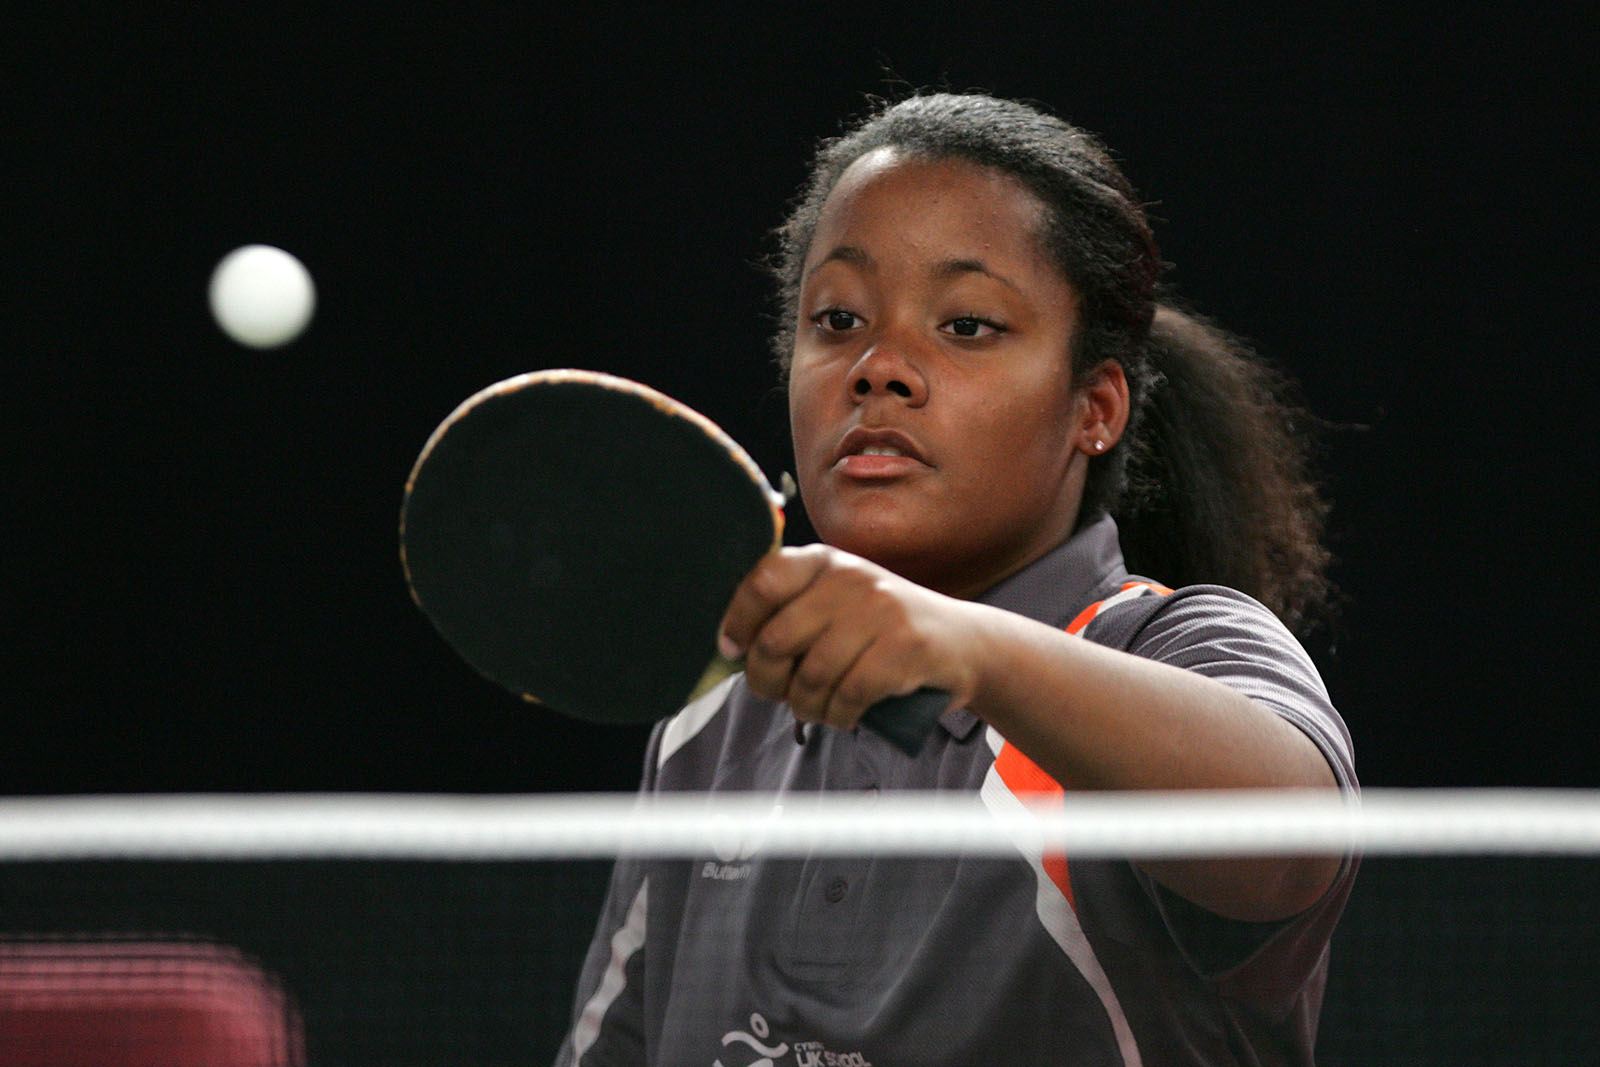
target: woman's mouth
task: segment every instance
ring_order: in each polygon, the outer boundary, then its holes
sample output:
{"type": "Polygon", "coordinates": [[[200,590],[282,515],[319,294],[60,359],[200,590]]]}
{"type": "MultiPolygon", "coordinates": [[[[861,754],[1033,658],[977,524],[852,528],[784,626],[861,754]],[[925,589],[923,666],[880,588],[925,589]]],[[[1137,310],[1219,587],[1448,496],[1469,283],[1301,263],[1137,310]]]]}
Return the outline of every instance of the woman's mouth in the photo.
{"type": "Polygon", "coordinates": [[[846,435],[839,448],[833,470],[847,478],[873,480],[902,477],[928,466],[916,444],[908,437],[896,430],[857,428],[846,435]]]}

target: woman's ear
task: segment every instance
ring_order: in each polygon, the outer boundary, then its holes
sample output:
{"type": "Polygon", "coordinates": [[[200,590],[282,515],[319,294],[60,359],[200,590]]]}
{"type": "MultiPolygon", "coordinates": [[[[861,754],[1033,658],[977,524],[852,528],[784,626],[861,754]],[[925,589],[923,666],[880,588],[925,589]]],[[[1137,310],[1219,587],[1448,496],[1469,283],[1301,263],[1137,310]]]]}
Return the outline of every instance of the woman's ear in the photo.
{"type": "Polygon", "coordinates": [[[1117,443],[1126,429],[1130,413],[1130,394],[1125,372],[1119,363],[1108,360],[1090,371],[1079,388],[1081,419],[1077,444],[1079,450],[1092,456],[1106,453],[1117,443]]]}

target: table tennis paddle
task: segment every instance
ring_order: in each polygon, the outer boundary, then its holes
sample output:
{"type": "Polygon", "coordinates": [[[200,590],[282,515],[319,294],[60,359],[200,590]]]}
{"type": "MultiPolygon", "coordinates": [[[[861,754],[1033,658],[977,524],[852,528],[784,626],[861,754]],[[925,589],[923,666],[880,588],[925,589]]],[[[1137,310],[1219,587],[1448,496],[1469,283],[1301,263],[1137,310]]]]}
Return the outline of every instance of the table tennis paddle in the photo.
{"type": "MultiPolygon", "coordinates": [[[[525,373],[490,386],[465,400],[429,437],[407,480],[401,516],[401,558],[412,597],[450,646],[480,674],[530,701],[583,720],[644,724],[667,716],[738,667],[715,653],[719,625],[738,583],[781,541],[784,502],[742,447],[705,416],[640,383],[595,372],[565,369],[525,373]]],[[[924,689],[875,704],[861,722],[911,755],[919,751],[949,699],[942,690],[924,689]]]]}

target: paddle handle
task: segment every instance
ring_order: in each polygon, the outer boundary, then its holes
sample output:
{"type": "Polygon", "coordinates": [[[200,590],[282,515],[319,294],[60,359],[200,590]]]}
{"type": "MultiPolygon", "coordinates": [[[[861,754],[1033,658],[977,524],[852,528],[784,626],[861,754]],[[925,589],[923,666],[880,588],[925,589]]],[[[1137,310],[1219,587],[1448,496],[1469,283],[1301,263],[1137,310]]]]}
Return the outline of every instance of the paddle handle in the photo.
{"type": "Polygon", "coordinates": [[[909,694],[888,698],[873,705],[862,717],[861,723],[910,756],[916,756],[934,729],[941,714],[950,702],[950,694],[937,688],[923,687],[909,694]]]}

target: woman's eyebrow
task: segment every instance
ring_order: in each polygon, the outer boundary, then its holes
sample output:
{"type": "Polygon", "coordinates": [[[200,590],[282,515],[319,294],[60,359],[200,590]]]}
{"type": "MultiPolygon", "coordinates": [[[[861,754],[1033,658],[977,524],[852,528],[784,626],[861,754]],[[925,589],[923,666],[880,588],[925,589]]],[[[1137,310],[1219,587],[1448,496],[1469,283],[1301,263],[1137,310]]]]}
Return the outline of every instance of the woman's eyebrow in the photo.
{"type": "Polygon", "coordinates": [[[868,271],[875,271],[876,261],[864,250],[856,246],[840,245],[831,250],[828,254],[805,271],[804,277],[808,277],[827,263],[838,261],[846,263],[868,271]]]}
{"type": "Polygon", "coordinates": [[[931,273],[934,278],[943,280],[971,273],[981,274],[998,282],[1020,293],[1020,288],[1010,279],[991,270],[983,261],[969,258],[956,258],[942,261],[935,265],[931,273]]]}
{"type": "MultiPolygon", "coordinates": [[[[941,261],[932,268],[930,275],[937,280],[945,280],[974,272],[988,277],[1020,293],[1020,288],[1009,278],[992,270],[982,260],[971,258],[954,258],[941,261]]],[[[875,272],[878,265],[871,255],[858,246],[839,245],[805,271],[804,278],[808,278],[816,271],[830,262],[842,262],[869,272],[875,272]]]]}

